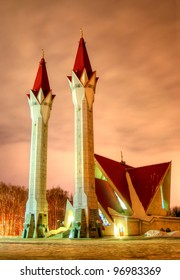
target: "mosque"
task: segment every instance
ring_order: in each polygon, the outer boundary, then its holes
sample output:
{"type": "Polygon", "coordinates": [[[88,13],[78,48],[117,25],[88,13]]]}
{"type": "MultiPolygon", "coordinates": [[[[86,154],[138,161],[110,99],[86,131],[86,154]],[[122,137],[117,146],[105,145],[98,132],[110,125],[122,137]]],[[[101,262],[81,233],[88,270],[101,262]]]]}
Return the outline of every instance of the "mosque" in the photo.
{"type": "MultiPolygon", "coordinates": [[[[171,166],[171,162],[168,162],[139,167],[134,167],[126,163],[123,159],[123,155],[121,153],[121,161],[119,162],[94,153],[93,106],[98,78],[92,69],[82,31],[73,69],[71,75],[67,77],[69,82],[74,108],[75,160],[75,193],[73,199],[73,204],[67,201],[66,211],[64,223],[64,227],[57,230],[56,233],[68,233],[69,238],[98,238],[104,236],[124,236],[141,235],[151,229],[165,229],[180,230],[180,222],[179,218],[169,216],[170,208],[171,166]]],[[[48,225],[48,207],[46,197],[46,175],[48,128],[48,122],[55,96],[52,92],[49,83],[44,54],[41,60],[33,87],[27,95],[30,108],[32,123],[31,151],[30,164],[29,187],[29,193],[26,208],[23,236],[25,238],[43,237],[48,236],[49,232],[48,225]]]]}

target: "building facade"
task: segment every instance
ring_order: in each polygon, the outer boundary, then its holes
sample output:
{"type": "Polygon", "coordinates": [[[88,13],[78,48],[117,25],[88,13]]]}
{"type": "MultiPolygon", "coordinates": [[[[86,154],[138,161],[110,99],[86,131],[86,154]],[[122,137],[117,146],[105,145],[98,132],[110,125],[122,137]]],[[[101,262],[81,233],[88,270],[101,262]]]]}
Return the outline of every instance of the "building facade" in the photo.
{"type": "Polygon", "coordinates": [[[171,230],[180,230],[180,223],[177,223],[177,219],[169,216],[170,212],[170,198],[171,176],[171,162],[162,163],[139,167],[133,167],[127,164],[122,160],[118,162],[102,156],[95,154],[95,166],[96,190],[99,206],[99,212],[103,222],[104,235],[113,235],[117,236],[122,235],[140,235],[151,229],[155,229],[157,230],[171,228],[171,230]]]}

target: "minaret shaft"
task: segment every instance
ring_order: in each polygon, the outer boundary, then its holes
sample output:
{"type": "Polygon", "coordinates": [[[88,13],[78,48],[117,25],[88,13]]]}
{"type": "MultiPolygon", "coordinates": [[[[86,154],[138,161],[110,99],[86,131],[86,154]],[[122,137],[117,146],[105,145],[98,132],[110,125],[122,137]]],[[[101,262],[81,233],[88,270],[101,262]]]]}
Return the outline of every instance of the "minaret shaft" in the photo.
{"type": "Polygon", "coordinates": [[[95,192],[95,187],[94,164],[94,147],[93,124],[93,111],[89,111],[88,106],[87,100],[84,98],[82,101],[82,110],[75,110],[75,188],[74,205],[73,203],[74,208],[88,208],[97,209],[97,198],[95,192]],[[83,195],[86,194],[86,196],[83,195]]]}
{"type": "Polygon", "coordinates": [[[32,123],[31,149],[30,162],[30,166],[29,189],[29,211],[33,211],[34,207],[33,205],[34,197],[35,195],[36,203],[36,211],[41,211],[41,209],[45,209],[46,213],[48,210],[46,198],[46,193],[44,190],[44,186],[46,186],[46,181],[47,159],[47,144],[48,128],[43,122],[42,118],[39,117],[37,121],[32,123]]]}
{"type": "MultiPolygon", "coordinates": [[[[29,193],[28,200],[26,206],[25,224],[25,228],[26,234],[23,235],[26,237],[43,237],[48,230],[48,204],[46,198],[46,190],[47,156],[48,128],[48,119],[45,124],[44,121],[42,111],[43,110],[42,106],[37,102],[29,102],[30,104],[32,123],[31,142],[30,163],[29,186],[29,193]]],[[[46,104],[49,108],[46,110],[50,111],[50,107],[46,104]]]]}

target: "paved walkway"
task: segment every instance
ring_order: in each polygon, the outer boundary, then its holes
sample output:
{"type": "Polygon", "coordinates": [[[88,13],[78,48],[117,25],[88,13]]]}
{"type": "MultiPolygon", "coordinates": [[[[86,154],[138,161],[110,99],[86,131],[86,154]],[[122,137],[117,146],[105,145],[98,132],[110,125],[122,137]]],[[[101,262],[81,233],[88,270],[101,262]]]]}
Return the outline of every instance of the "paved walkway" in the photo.
{"type": "Polygon", "coordinates": [[[180,238],[154,238],[134,237],[129,238],[113,238],[91,239],[32,239],[10,238],[0,238],[0,260],[11,260],[156,260],[180,260],[180,238]]]}

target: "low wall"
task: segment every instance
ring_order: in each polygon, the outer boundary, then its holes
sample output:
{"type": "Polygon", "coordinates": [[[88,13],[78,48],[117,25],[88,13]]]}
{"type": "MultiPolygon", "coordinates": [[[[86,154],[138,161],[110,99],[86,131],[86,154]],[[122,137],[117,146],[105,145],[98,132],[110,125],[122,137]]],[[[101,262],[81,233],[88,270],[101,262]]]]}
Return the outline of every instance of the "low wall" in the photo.
{"type": "Polygon", "coordinates": [[[151,221],[149,222],[144,221],[140,221],[141,225],[141,235],[143,234],[149,230],[158,230],[163,229],[165,230],[169,228],[172,231],[179,231],[180,229],[180,218],[172,217],[153,217],[151,221]]]}
{"type": "Polygon", "coordinates": [[[105,227],[105,230],[103,230],[103,235],[106,236],[122,236],[120,235],[127,236],[131,236],[144,235],[147,231],[152,230],[158,230],[163,229],[165,230],[169,228],[172,231],[180,231],[180,218],[174,217],[154,217],[149,221],[142,220],[129,217],[125,216],[125,217],[120,216],[122,217],[118,217],[114,218],[114,222],[111,226],[105,227]]]}

